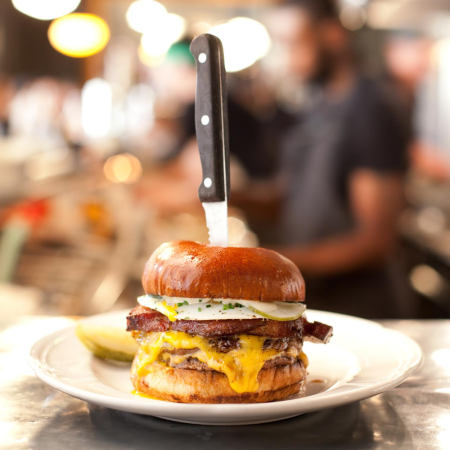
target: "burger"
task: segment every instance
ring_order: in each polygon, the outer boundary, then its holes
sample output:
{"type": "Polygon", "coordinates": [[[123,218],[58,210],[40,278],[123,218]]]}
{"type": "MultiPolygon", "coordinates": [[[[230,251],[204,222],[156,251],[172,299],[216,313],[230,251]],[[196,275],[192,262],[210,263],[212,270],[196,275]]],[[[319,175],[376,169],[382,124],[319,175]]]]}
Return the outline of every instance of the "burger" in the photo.
{"type": "Polygon", "coordinates": [[[140,346],[132,364],[131,377],[136,393],[162,400],[185,403],[251,403],[276,401],[304,391],[309,358],[303,353],[303,342],[307,340],[319,343],[327,343],[332,335],[332,327],[318,322],[309,323],[304,316],[305,283],[297,267],[289,260],[274,251],[258,248],[217,247],[190,241],[176,241],[161,245],[152,255],[146,264],[142,279],[145,295],[138,298],[139,305],[131,311],[127,319],[127,329],[140,346]]]}

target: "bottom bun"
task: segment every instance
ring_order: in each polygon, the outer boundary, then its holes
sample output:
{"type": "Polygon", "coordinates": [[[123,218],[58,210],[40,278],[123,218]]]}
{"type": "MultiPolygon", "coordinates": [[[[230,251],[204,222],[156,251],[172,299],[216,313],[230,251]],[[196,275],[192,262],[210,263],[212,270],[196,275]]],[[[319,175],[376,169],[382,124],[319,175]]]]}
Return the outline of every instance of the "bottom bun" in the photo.
{"type": "Polygon", "coordinates": [[[193,370],[179,369],[155,365],[150,373],[144,377],[138,377],[135,370],[136,358],[131,371],[131,381],[138,392],[157,399],[181,403],[254,403],[269,402],[283,399],[292,395],[304,392],[307,372],[302,362],[298,360],[295,364],[284,366],[279,366],[260,371],[258,378],[259,388],[256,392],[238,393],[231,388],[227,376],[220,372],[212,370],[193,370]]]}

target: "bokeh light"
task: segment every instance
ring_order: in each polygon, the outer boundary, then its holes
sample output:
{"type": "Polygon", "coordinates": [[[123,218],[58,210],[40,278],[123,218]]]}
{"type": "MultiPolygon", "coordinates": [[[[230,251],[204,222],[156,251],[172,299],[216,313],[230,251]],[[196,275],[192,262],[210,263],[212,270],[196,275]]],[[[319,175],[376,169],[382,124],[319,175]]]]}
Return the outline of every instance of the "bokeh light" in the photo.
{"type": "Polygon", "coordinates": [[[444,212],[440,209],[433,206],[429,206],[419,211],[417,215],[417,224],[421,231],[428,234],[437,234],[444,231],[446,227],[446,218],[444,212]]]}
{"type": "Polygon", "coordinates": [[[213,26],[209,23],[205,21],[194,22],[190,27],[190,32],[191,32],[193,36],[197,36],[201,34],[207,33],[212,27],[213,26]]]}
{"type": "Polygon", "coordinates": [[[181,39],[186,31],[186,20],[181,16],[177,14],[173,13],[169,13],[164,20],[165,21],[165,25],[169,30],[173,43],[181,39]]]}
{"type": "Polygon", "coordinates": [[[152,0],[137,0],[130,5],[126,13],[126,20],[129,27],[134,30],[141,33],[145,32],[147,29],[159,24],[167,14],[166,8],[161,4],[152,0]]]}
{"type": "Polygon", "coordinates": [[[140,178],[142,174],[142,167],[140,161],[134,156],[128,153],[121,154],[110,157],[105,163],[104,168],[104,173],[107,179],[115,183],[131,184],[137,182],[140,178]]]}
{"type": "Polygon", "coordinates": [[[343,6],[340,15],[340,21],[344,27],[351,31],[355,31],[361,29],[365,25],[367,17],[365,10],[361,6],[357,6],[350,4],[343,6]]]}
{"type": "Polygon", "coordinates": [[[410,276],[410,280],[412,285],[415,290],[424,295],[430,297],[435,297],[439,295],[442,291],[445,285],[443,278],[436,270],[431,267],[427,265],[418,265],[411,270],[410,276]]]}
{"type": "Polygon", "coordinates": [[[161,65],[165,60],[165,54],[160,55],[156,56],[149,55],[143,48],[142,45],[139,45],[138,50],[138,56],[140,61],[145,65],[149,67],[155,67],[161,65]]]}
{"type": "Polygon", "coordinates": [[[343,3],[345,3],[349,5],[361,7],[367,4],[368,2],[368,0],[344,0],[343,3]]]}
{"type": "Polygon", "coordinates": [[[223,43],[225,60],[225,64],[227,72],[237,72],[249,67],[266,55],[270,48],[271,42],[268,32],[264,25],[255,20],[244,17],[236,17],[225,23],[220,24],[210,29],[209,33],[219,37],[223,43]]]}
{"type": "Polygon", "coordinates": [[[68,14],[74,11],[80,4],[81,0],[11,0],[15,8],[22,13],[31,17],[42,20],[51,20],[68,14]]]}
{"type": "Polygon", "coordinates": [[[68,15],[55,20],[51,24],[48,31],[48,35],[51,45],[58,51],[68,56],[80,58],[90,56],[95,54],[102,50],[108,43],[110,36],[109,28],[106,22],[101,18],[92,14],[81,14],[77,13],[68,15]]]}
{"type": "Polygon", "coordinates": [[[83,131],[88,138],[96,139],[105,137],[110,133],[112,118],[112,89],[108,82],[99,78],[95,78],[86,82],[82,89],[81,98],[81,118],[83,131]]]}
{"type": "Polygon", "coordinates": [[[165,55],[171,46],[184,35],[186,28],[186,22],[184,18],[176,14],[168,14],[163,17],[159,23],[155,23],[146,29],[141,38],[141,46],[143,51],[150,57],[159,57],[165,55]]]}
{"type": "Polygon", "coordinates": [[[150,33],[143,33],[141,40],[141,46],[144,52],[149,56],[153,57],[157,57],[164,56],[167,52],[172,44],[172,40],[168,38],[164,34],[158,37],[158,32],[152,32],[150,33]]]}

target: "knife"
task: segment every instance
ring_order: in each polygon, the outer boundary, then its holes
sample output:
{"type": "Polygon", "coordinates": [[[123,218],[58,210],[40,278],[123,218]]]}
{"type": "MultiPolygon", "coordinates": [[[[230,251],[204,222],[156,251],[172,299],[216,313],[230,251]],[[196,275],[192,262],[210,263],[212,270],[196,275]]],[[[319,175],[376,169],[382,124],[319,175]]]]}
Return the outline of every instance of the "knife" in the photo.
{"type": "Polygon", "coordinates": [[[208,227],[210,244],[216,246],[228,246],[228,217],[227,202],[230,190],[229,173],[228,113],[227,108],[226,81],[223,47],[219,38],[209,34],[202,34],[195,38],[191,44],[190,50],[195,59],[197,68],[197,81],[195,107],[195,118],[196,132],[203,174],[201,184],[198,190],[199,198],[204,208],[208,227]]]}

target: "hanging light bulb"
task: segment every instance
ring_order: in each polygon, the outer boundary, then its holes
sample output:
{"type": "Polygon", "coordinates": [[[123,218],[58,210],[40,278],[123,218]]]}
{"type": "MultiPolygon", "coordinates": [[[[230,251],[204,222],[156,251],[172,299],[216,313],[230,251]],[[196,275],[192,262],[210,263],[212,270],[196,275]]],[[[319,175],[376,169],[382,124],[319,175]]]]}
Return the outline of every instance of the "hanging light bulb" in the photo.
{"type": "Polygon", "coordinates": [[[48,35],[51,45],[58,51],[68,56],[75,57],[87,57],[99,52],[107,45],[110,37],[110,32],[107,24],[101,17],[91,14],[70,14],[53,21],[50,26],[48,31],[48,35]]]}
{"type": "Polygon", "coordinates": [[[81,0],[11,0],[15,8],[22,13],[31,17],[42,20],[51,20],[68,14],[74,11],[80,4],[81,0]]]}

